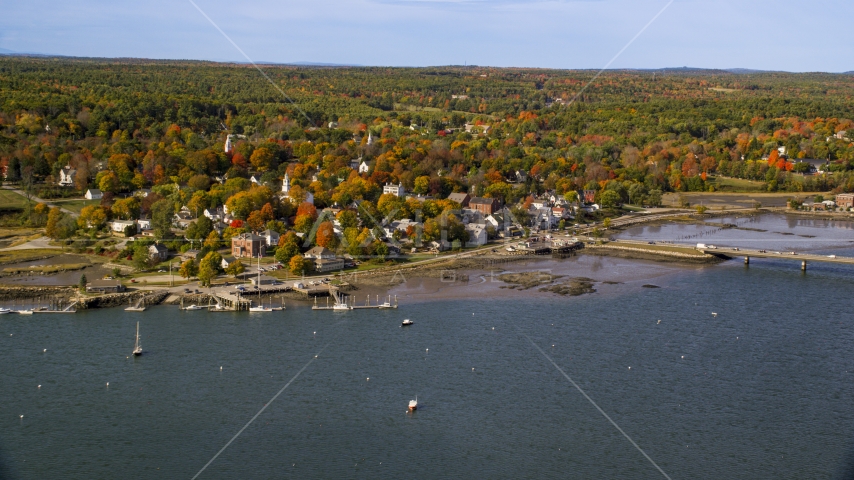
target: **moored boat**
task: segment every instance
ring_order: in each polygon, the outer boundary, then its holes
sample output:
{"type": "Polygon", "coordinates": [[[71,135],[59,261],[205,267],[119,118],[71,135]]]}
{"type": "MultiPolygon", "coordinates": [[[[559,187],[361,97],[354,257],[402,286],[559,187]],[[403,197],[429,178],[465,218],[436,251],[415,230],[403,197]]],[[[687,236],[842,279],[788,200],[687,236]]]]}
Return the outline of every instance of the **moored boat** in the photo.
{"type": "Polygon", "coordinates": [[[402,326],[408,326],[414,324],[414,323],[412,320],[408,319],[404,319],[402,322],[402,326]]]}
{"type": "Polygon", "coordinates": [[[409,405],[408,407],[409,411],[414,411],[416,410],[418,405],[417,398],[417,396],[415,400],[410,400],[409,405]]]}
{"type": "Polygon", "coordinates": [[[134,349],[132,353],[134,356],[138,356],[142,354],[143,351],[140,343],[139,330],[139,322],[137,322],[137,328],[136,332],[135,345],[134,349]]]}

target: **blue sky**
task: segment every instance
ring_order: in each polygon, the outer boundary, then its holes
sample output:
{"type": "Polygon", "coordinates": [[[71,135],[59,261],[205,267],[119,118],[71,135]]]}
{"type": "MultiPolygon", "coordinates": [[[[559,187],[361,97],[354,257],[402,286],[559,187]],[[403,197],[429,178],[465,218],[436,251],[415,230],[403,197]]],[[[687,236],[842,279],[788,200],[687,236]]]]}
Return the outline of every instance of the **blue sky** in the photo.
{"type": "MultiPolygon", "coordinates": [[[[313,0],[308,2],[260,0],[229,2],[218,0],[194,0],[254,61],[313,62],[371,65],[412,66],[471,64],[507,67],[602,68],[669,0],[313,0]]],[[[854,14],[854,1],[826,0],[807,2],[760,0],[677,0],[612,64],[611,68],[705,67],[837,72],[854,70],[854,32],[849,23],[854,14]]],[[[0,26],[0,50],[80,56],[243,61],[241,54],[186,0],[135,2],[84,0],[72,2],[30,0],[4,3],[0,26]]]]}

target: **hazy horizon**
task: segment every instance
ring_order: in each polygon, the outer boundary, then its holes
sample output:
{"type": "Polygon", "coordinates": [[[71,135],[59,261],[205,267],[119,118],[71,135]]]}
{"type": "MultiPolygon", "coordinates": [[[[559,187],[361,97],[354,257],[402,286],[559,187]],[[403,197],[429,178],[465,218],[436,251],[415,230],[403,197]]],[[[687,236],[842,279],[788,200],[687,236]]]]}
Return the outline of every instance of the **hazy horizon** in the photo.
{"type": "Polygon", "coordinates": [[[0,52],[96,58],[129,58],[242,62],[247,60],[211,23],[215,23],[252,61],[278,64],[313,63],[338,65],[419,67],[469,64],[502,68],[601,69],[613,59],[610,69],[661,69],[685,65],[705,69],[749,69],[766,71],[839,73],[854,70],[849,53],[854,45],[854,35],[846,24],[854,4],[833,0],[809,4],[760,0],[746,4],[729,0],[712,4],[690,0],[632,2],[628,0],[357,0],[349,2],[322,0],[306,5],[255,0],[240,7],[218,0],[175,3],[117,4],[103,0],[88,0],[72,5],[38,0],[7,5],[0,26],[0,52]]]}

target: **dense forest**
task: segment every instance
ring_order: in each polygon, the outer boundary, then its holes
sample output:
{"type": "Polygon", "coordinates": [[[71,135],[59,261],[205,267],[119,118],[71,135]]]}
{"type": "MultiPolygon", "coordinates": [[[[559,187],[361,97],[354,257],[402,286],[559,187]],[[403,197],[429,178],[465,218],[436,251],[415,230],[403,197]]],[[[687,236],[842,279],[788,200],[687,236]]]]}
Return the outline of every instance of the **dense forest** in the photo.
{"type": "Polygon", "coordinates": [[[441,198],[457,190],[512,202],[548,191],[561,195],[583,189],[616,192],[624,203],[652,203],[660,192],[714,190],[710,177],[733,177],[762,181],[768,191],[854,191],[854,76],[841,74],[731,73],[719,71],[608,71],[584,88],[596,72],[468,67],[404,68],[337,68],[261,66],[276,88],[251,66],[202,62],[0,57],[0,166],[7,182],[19,182],[46,197],[79,194],[88,187],[104,190],[107,211],[114,200],[136,189],[177,185],[176,209],[202,191],[196,205],[219,206],[251,185],[245,180],[254,175],[273,192],[287,172],[298,192],[311,191],[318,207],[364,199],[377,203],[384,183],[400,183],[409,191],[441,198]],[[75,189],[54,188],[65,165],[76,169],[75,189]],[[351,161],[360,157],[371,167],[367,173],[354,172],[351,161]],[[237,135],[234,151],[226,154],[223,147],[227,134],[237,135]]]}

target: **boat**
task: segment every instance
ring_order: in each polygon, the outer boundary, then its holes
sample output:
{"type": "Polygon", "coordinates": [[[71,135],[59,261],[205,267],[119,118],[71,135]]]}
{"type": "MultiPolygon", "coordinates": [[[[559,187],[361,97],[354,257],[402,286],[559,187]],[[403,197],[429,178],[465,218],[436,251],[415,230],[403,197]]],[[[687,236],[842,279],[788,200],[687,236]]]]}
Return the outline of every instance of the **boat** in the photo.
{"type": "Polygon", "coordinates": [[[249,312],[271,312],[274,310],[270,307],[266,307],[262,305],[258,306],[254,306],[249,308],[249,312]]]}
{"type": "Polygon", "coordinates": [[[25,310],[20,310],[16,311],[17,314],[26,315],[33,315],[34,311],[30,309],[23,309],[25,310]]]}
{"type": "Polygon", "coordinates": [[[345,304],[341,303],[336,303],[331,307],[333,311],[346,311],[351,310],[351,307],[345,304]]]}
{"type": "Polygon", "coordinates": [[[194,304],[183,308],[183,310],[193,311],[197,310],[201,310],[205,308],[206,307],[199,306],[194,304]]]}
{"type": "Polygon", "coordinates": [[[413,325],[414,323],[412,320],[408,319],[404,319],[402,322],[402,326],[406,326],[413,325]]]}
{"type": "Polygon", "coordinates": [[[408,407],[409,411],[414,411],[416,410],[418,405],[417,398],[417,396],[415,400],[410,400],[408,407]]]}
{"type": "Polygon", "coordinates": [[[135,345],[134,349],[132,353],[134,356],[138,356],[142,354],[143,351],[139,340],[139,322],[137,322],[137,328],[135,340],[135,345]]]}
{"type": "Polygon", "coordinates": [[[7,314],[13,312],[9,309],[8,309],[0,307],[0,314],[7,314]]]}

